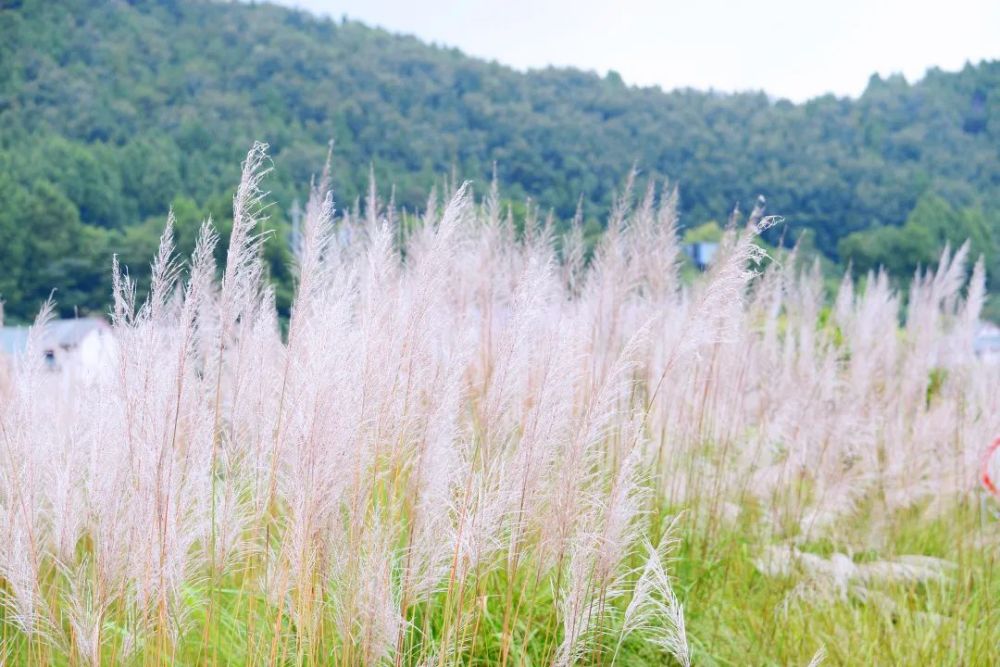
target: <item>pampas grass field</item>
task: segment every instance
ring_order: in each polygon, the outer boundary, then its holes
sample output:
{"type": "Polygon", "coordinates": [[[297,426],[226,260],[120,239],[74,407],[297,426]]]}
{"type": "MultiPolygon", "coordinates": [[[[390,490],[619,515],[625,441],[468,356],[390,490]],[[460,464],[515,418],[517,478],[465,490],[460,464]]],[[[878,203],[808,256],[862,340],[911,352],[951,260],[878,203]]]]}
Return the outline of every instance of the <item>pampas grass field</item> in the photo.
{"type": "Polygon", "coordinates": [[[788,253],[768,259],[756,236],[775,221],[758,210],[734,216],[713,267],[692,281],[680,279],[675,189],[624,189],[591,256],[577,224],[564,236],[533,215],[514,223],[500,204],[496,186],[477,197],[467,185],[431,199],[421,219],[404,219],[372,193],[361,215],[335,209],[325,173],[313,187],[296,253],[297,291],[286,330],[279,322],[261,260],[266,146],[256,145],[244,163],[225,266],[215,266],[216,233],[207,221],[191,258],[175,257],[169,221],[153,264],[150,293],[141,300],[124,267],[114,266],[113,358],[103,367],[48,373],[37,351],[51,309],[39,314],[26,352],[0,374],[0,662],[39,665],[988,665],[1000,656],[1000,505],[981,491],[982,453],[1000,431],[1000,367],[974,357],[971,340],[985,296],[983,269],[964,249],[945,251],[936,269],[916,276],[905,300],[881,273],[850,280],[828,299],[819,272],[788,253]]]}

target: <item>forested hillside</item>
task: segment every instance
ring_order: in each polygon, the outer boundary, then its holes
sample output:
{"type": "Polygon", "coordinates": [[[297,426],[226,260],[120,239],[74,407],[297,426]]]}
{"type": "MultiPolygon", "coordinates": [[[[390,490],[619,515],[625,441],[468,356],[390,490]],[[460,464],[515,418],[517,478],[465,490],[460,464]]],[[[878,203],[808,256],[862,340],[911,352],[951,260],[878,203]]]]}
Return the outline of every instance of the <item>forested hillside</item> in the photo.
{"type": "MultiPolygon", "coordinates": [[[[289,208],[321,165],[330,139],[335,141],[334,189],[338,206],[350,206],[366,187],[370,166],[385,189],[394,184],[396,204],[412,210],[422,207],[434,182],[450,171],[483,184],[496,164],[505,197],[517,204],[527,195],[562,221],[571,216],[581,196],[592,229],[606,212],[614,190],[634,163],[645,176],[666,176],[680,184],[682,224],[691,226],[726,217],[733,205],[766,194],[770,211],[786,216],[785,243],[812,229],[815,248],[833,260],[862,270],[884,263],[900,277],[934,260],[943,241],[971,238],[995,275],[1000,267],[1000,62],[985,62],[954,73],[931,71],[918,83],[874,77],[859,100],[825,97],[799,105],[758,95],[628,87],[619,78],[557,68],[523,73],[352,22],[328,20],[273,6],[186,0],[165,1],[1,0],[0,18],[0,292],[9,319],[29,318],[53,287],[62,312],[105,309],[112,252],[140,274],[153,250],[168,207],[174,206],[181,250],[190,249],[198,221],[210,212],[224,230],[240,157],[256,138],[270,143],[276,169],[267,182],[274,201],[269,224],[280,232],[286,229],[289,208]]],[[[284,289],[289,281],[282,233],[267,247],[274,277],[284,289]]]]}

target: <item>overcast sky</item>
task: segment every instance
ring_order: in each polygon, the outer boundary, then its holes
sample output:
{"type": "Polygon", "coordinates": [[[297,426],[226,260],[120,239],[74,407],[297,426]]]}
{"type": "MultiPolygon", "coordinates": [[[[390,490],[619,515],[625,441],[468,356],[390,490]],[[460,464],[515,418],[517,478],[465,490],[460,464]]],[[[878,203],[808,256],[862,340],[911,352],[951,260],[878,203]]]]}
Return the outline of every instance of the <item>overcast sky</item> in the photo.
{"type": "Polygon", "coordinates": [[[917,80],[931,65],[954,71],[969,61],[1000,58],[1000,0],[729,0],[475,0],[275,0],[284,4],[339,18],[343,15],[396,32],[413,34],[426,41],[460,48],[464,52],[522,69],[562,64],[604,73],[613,68],[629,83],[728,91],[758,90],[799,101],[828,92],[854,96],[861,93],[872,73],[903,73],[909,81],[917,80]]]}

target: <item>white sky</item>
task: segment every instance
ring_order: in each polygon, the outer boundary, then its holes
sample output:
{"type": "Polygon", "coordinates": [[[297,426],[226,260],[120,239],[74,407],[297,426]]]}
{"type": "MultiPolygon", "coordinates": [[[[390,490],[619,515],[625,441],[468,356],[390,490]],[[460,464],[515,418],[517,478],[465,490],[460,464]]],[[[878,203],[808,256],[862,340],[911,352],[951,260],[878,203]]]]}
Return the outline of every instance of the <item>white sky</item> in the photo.
{"type": "Polygon", "coordinates": [[[827,92],[855,96],[861,93],[873,71],[885,75],[901,71],[910,82],[920,78],[929,66],[955,71],[969,61],[1000,58],[1000,0],[660,0],[474,0],[272,0],[338,18],[343,15],[396,32],[412,34],[430,42],[459,48],[468,54],[494,60],[521,69],[551,65],[571,66],[603,73],[613,68],[630,84],[722,90],[760,90],[798,102],[827,92]]]}

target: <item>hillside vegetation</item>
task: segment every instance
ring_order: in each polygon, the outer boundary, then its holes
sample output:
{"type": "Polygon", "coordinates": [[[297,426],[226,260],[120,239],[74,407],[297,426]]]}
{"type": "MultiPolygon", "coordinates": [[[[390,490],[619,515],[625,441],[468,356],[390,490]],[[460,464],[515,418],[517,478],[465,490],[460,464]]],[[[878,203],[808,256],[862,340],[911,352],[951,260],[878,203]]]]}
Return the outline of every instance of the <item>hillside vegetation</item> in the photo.
{"type": "Polygon", "coordinates": [[[909,277],[918,264],[933,264],[944,240],[973,239],[972,254],[986,253],[990,274],[997,272],[1000,194],[1000,62],[985,62],[953,74],[932,70],[918,83],[874,77],[859,100],[825,97],[797,105],[756,93],[729,95],[625,86],[619,77],[556,68],[523,73],[352,22],[327,20],[275,6],[186,0],[157,1],[9,0],[0,3],[0,238],[0,290],[9,318],[29,319],[55,286],[61,311],[106,309],[108,259],[113,251],[141,278],[167,207],[174,206],[179,246],[190,252],[200,218],[211,212],[226,234],[235,168],[245,147],[257,139],[270,142],[277,165],[270,181],[276,203],[268,225],[281,232],[267,250],[283,313],[288,310],[290,277],[283,269],[289,208],[333,139],[336,145],[334,179],[339,207],[349,207],[367,186],[370,164],[380,184],[394,184],[396,205],[422,211],[428,188],[451,170],[483,191],[495,163],[507,197],[521,213],[525,195],[563,224],[570,219],[582,195],[589,239],[600,229],[616,189],[634,163],[646,176],[667,176],[681,186],[681,225],[692,226],[726,218],[735,203],[751,204],[760,193],[790,224],[766,237],[772,242],[814,232],[810,244],[828,258],[864,270],[885,262],[895,276],[909,277]]]}

